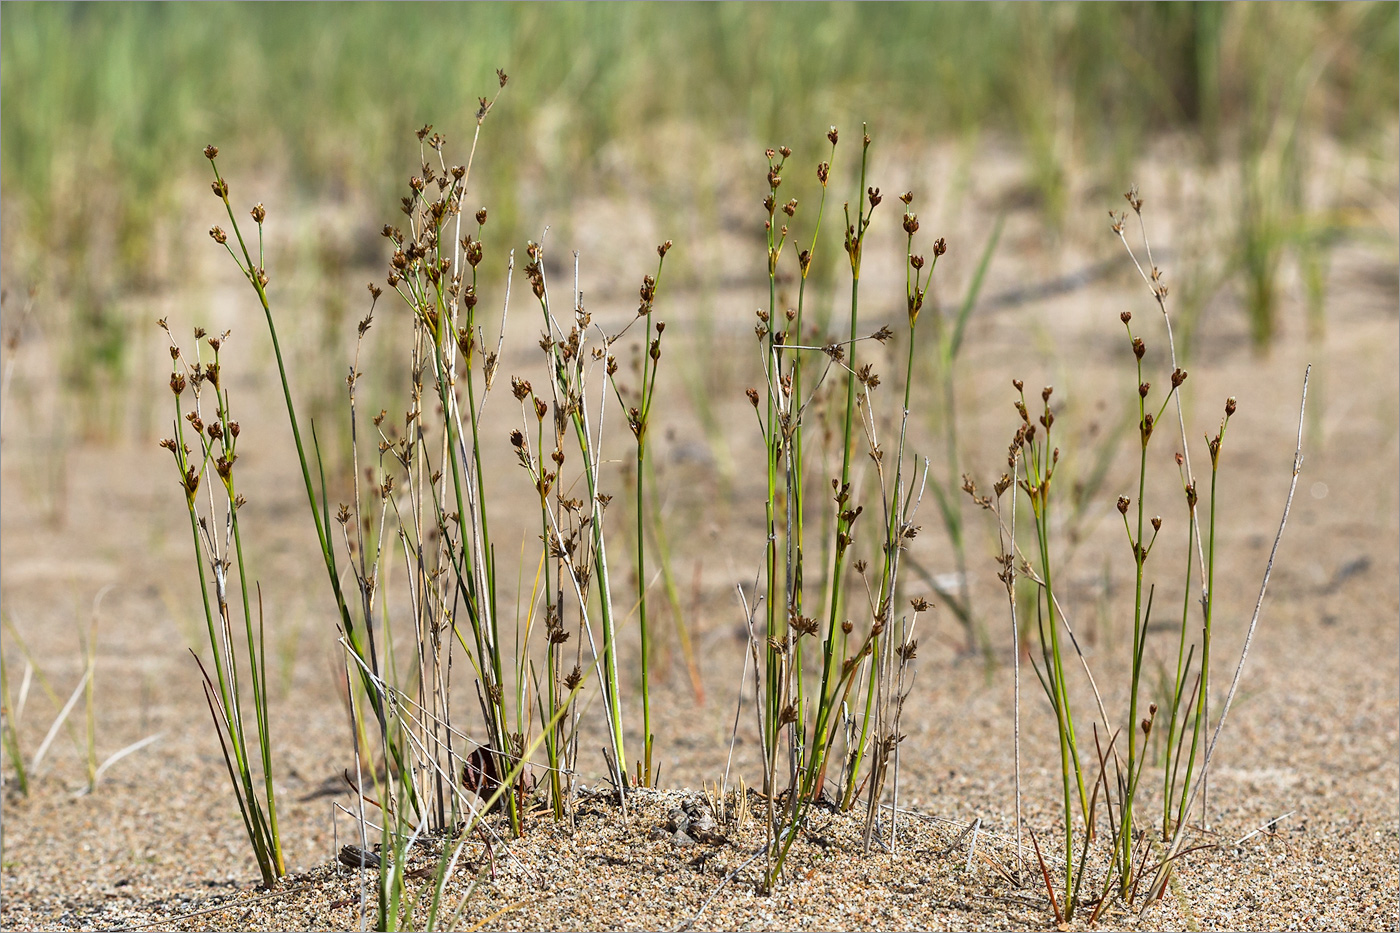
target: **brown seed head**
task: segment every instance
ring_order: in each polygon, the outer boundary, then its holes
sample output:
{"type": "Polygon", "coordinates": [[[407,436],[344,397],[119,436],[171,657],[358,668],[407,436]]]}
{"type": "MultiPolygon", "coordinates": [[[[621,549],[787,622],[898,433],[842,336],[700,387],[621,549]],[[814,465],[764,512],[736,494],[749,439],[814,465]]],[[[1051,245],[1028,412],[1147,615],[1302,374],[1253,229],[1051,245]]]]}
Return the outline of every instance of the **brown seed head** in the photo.
{"type": "Polygon", "coordinates": [[[266,215],[266,211],[261,201],[251,209],[250,214],[253,220],[259,225],[264,222],[266,215]]]}
{"type": "Polygon", "coordinates": [[[919,229],[919,223],[916,215],[907,212],[903,217],[903,228],[906,233],[911,236],[919,229]]]}
{"type": "Polygon", "coordinates": [[[1145,356],[1145,345],[1141,338],[1134,337],[1132,341],[1132,347],[1135,357],[1140,360],[1145,356]]]}
{"type": "Polygon", "coordinates": [[[1132,315],[1130,311],[1123,311],[1120,315],[1120,319],[1125,325],[1129,323],[1132,319],[1132,315]]]}
{"type": "Polygon", "coordinates": [[[672,241],[668,239],[657,247],[658,256],[664,258],[672,247],[672,241]]]}
{"type": "Polygon", "coordinates": [[[210,227],[209,234],[214,241],[219,244],[225,244],[227,240],[227,236],[218,225],[210,227]]]}
{"type": "Polygon", "coordinates": [[[944,238],[940,237],[933,243],[933,252],[936,258],[945,254],[947,250],[946,242],[944,238]]]}
{"type": "Polygon", "coordinates": [[[867,197],[872,208],[878,205],[882,200],[882,196],[878,187],[871,187],[867,189],[867,197]]]}
{"type": "Polygon", "coordinates": [[[1151,382],[1144,382],[1139,385],[1138,390],[1141,398],[1146,398],[1150,390],[1151,382]]]}
{"type": "Polygon", "coordinates": [[[1117,501],[1117,507],[1119,512],[1125,515],[1132,501],[1127,496],[1120,496],[1117,501]]]}
{"type": "Polygon", "coordinates": [[[1172,372],[1171,380],[1173,388],[1177,388],[1185,382],[1187,377],[1187,371],[1177,368],[1172,372]]]}
{"type": "Polygon", "coordinates": [[[837,127],[831,126],[827,134],[827,138],[833,146],[837,144],[839,136],[837,127]]]}
{"type": "Polygon", "coordinates": [[[759,402],[759,392],[754,388],[751,387],[746,390],[746,395],[755,409],[757,409],[759,402]]]}
{"type": "Polygon", "coordinates": [[[1160,531],[1162,523],[1162,519],[1160,515],[1153,517],[1150,521],[1154,531],[1160,531]]]}
{"type": "Polygon", "coordinates": [[[1235,413],[1237,406],[1236,398],[1232,396],[1228,398],[1225,407],[1225,413],[1227,418],[1231,416],[1235,413]]]}
{"type": "Polygon", "coordinates": [[[1134,212],[1140,214],[1143,203],[1143,199],[1139,197],[1137,184],[1133,184],[1128,191],[1124,195],[1134,212]]]}
{"type": "Polygon", "coordinates": [[[211,144],[204,148],[203,153],[206,158],[212,161],[217,157],[219,151],[217,147],[211,144]]]}
{"type": "Polygon", "coordinates": [[[211,184],[211,189],[215,195],[221,198],[227,198],[229,191],[229,187],[226,181],[221,178],[211,184]]]}

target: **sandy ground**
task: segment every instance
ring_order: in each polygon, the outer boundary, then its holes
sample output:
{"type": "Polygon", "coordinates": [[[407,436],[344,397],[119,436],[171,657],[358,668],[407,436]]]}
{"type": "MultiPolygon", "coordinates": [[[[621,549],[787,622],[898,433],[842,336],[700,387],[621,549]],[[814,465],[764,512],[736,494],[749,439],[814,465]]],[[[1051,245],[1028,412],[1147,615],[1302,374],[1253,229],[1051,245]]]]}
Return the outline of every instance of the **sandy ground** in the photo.
{"type": "MultiPolygon", "coordinates": [[[[1,556],[7,675],[14,695],[26,665],[19,635],[60,699],[54,705],[35,680],[18,732],[29,758],[83,671],[78,635],[97,619],[95,738],[98,760],[151,734],[159,740],[116,764],[85,794],[82,705],[59,733],[26,798],[5,766],[1,924],[6,929],[245,929],[359,928],[362,879],[335,864],[337,847],[355,838],[340,771],[352,765],[327,596],[256,321],[241,317],[237,337],[251,358],[235,364],[243,415],[254,566],[268,598],[278,790],[290,882],[272,897],[259,890],[188,649],[205,650],[185,521],[168,453],[157,448],[165,397],[136,404],[113,440],[90,444],[63,432],[59,390],[45,374],[53,347],[23,345],[5,403],[1,556]]],[[[1333,252],[1325,333],[1307,336],[1297,283],[1285,278],[1282,337],[1268,356],[1253,354],[1236,292],[1228,287],[1207,306],[1185,398],[1192,436],[1214,431],[1224,397],[1237,396],[1223,474],[1217,705],[1236,661],[1286,496],[1303,368],[1314,363],[1302,478],[1244,677],[1212,775],[1210,821],[1165,900],[1138,913],[1114,906],[1103,925],[1147,929],[1394,929],[1400,920],[1400,597],[1398,284],[1393,252],[1348,240],[1333,252]]],[[[503,928],[735,929],[1046,928],[1055,922],[1038,876],[1014,882],[1010,638],[993,574],[994,530],[969,508],[969,562],[978,617],[991,633],[997,666],[970,655],[950,613],[938,613],[921,643],[903,750],[896,853],[861,855],[859,817],[817,812],[783,887],[771,898],[757,894],[759,820],[720,827],[721,839],[680,848],[665,828],[671,810],[724,777],[745,646],[733,588],[759,567],[761,500],[745,386],[752,377],[751,314],[762,286],[741,263],[716,288],[673,293],[676,374],[725,384],[711,393],[719,435],[705,435],[678,377],[663,407],[661,488],[705,693],[693,692],[672,636],[662,637],[655,690],[662,792],[637,795],[625,819],[609,796],[586,798],[572,832],[537,814],[523,839],[467,846],[450,899],[482,879],[460,922],[503,928]]],[[[990,483],[1014,424],[1009,380],[1054,384],[1086,452],[1111,431],[1132,391],[1118,311],[1132,309],[1153,347],[1163,346],[1148,296],[1129,273],[988,305],[974,316],[960,370],[964,467],[990,483]]],[[[1086,515],[1062,576],[1110,711],[1125,707],[1123,668],[1132,592],[1113,499],[1131,487],[1132,453],[1123,447],[1086,515]]],[[[1013,210],[984,295],[1008,295],[1115,255],[1101,215],[1109,197],[1086,198],[1085,236],[1045,244],[1031,212],[1013,210]]],[[[1024,813],[1044,844],[1055,834],[1058,759],[1044,697],[1028,674],[1022,693],[1024,813]]],[[[950,270],[945,302],[957,296],[988,230],[986,207],[1015,201],[992,175],[955,207],[945,198],[923,216],[949,211],[950,270]]],[[[179,325],[249,313],[245,296],[216,273],[199,290],[152,296],[146,318],[169,312],[179,325]]],[[[1158,243],[1163,256],[1189,251],[1192,187],[1159,167],[1158,243]]],[[[634,285],[604,264],[589,292],[604,323],[628,312],[634,285]]],[[[913,558],[934,574],[952,569],[950,551],[930,505],[913,558]]],[[[744,704],[730,774],[759,782],[751,701],[744,704]]],[[[502,439],[495,463],[507,512],[528,490],[502,439]]],[[[871,273],[872,317],[895,315],[903,290],[871,273]]],[[[299,378],[334,386],[343,371],[306,351],[299,378]]],[[[1154,493],[1170,523],[1178,508],[1174,471],[1162,469],[1154,493]]],[[[579,211],[578,236],[618,221],[596,207],[579,211]]],[[[504,365],[527,376],[538,365],[526,339],[504,365]]],[[[1167,625],[1148,650],[1165,664],[1176,638],[1167,625]]],[[[723,242],[693,266],[719,270],[727,251],[723,242]]],[[[584,782],[597,785],[603,762],[583,755],[584,782]]],[[[161,347],[153,331],[152,384],[163,384],[161,347]]],[[[914,432],[932,446],[926,418],[914,432]]]]}

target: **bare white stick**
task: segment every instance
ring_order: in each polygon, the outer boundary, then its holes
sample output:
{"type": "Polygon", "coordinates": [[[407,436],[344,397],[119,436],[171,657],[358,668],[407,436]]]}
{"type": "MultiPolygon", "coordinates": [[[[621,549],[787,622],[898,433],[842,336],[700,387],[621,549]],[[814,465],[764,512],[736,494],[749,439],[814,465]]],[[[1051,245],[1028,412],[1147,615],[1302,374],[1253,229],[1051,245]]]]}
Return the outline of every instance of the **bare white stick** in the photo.
{"type": "Polygon", "coordinates": [[[84,675],[52,724],[39,748],[36,752],[29,769],[32,774],[37,774],[39,766],[48,750],[58,731],[76,704],[93,673],[93,667],[91,660],[84,675]]]}
{"type": "Polygon", "coordinates": [[[164,733],[156,733],[129,745],[112,754],[96,769],[92,784],[93,788],[105,771],[123,758],[160,739],[164,733]]]}
{"type": "Polygon", "coordinates": [[[1249,839],[1261,833],[1267,833],[1271,835],[1274,833],[1276,825],[1283,820],[1293,815],[1297,811],[1290,811],[1280,816],[1276,817],[1237,840],[1233,845],[1237,847],[1249,839]]]}

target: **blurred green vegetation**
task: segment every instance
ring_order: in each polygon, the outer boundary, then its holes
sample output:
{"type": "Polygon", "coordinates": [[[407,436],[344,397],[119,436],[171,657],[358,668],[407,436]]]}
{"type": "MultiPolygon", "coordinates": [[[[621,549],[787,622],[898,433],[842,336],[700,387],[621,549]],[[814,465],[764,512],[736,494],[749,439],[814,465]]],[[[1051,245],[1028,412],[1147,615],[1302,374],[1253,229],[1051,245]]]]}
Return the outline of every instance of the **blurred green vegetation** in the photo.
{"type": "Polygon", "coordinates": [[[1392,124],[1400,98],[1396,3],[774,4],[703,3],[443,4],[387,3],[9,3],[0,32],[0,182],[4,203],[4,266],[10,287],[38,283],[64,298],[85,337],[75,372],[120,372],[126,339],[113,299],[180,274],[180,259],[152,262],[161,231],[176,214],[181,186],[208,180],[199,149],[212,140],[239,161],[242,178],[257,170],[290,183],[309,200],[359,194],[392,205],[401,168],[417,150],[411,131],[430,122],[464,148],[479,96],[495,92],[497,66],[511,74],[511,85],[492,119],[487,170],[494,217],[514,234],[530,203],[589,190],[625,191],[713,211],[715,155],[742,147],[817,140],[828,125],[872,124],[885,142],[1003,133],[1023,149],[1033,190],[1051,228],[1065,212],[1067,158],[1103,160],[1105,177],[1118,178],[1158,132],[1183,130],[1196,134],[1203,161],[1236,154],[1270,170],[1245,183],[1239,266],[1251,277],[1254,303],[1269,304],[1278,249],[1300,236],[1276,197],[1307,169],[1291,142],[1317,132],[1360,144],[1392,124]]]}
{"type": "Polygon", "coordinates": [[[596,174],[609,143],[632,148],[644,181],[687,167],[701,154],[649,151],[657,124],[681,120],[716,142],[774,141],[810,137],[829,124],[868,120],[888,138],[1006,130],[1021,138],[1036,161],[1049,160],[1046,138],[1063,131],[1113,149],[1140,147],[1152,131],[1194,126],[1215,150],[1223,128],[1287,105],[1293,81],[1321,46],[1338,46],[1320,79],[1327,104],[1308,127],[1346,136],[1362,135],[1397,107],[1397,4],[1309,4],[736,4],[84,3],[7,3],[0,52],[5,107],[0,115],[5,193],[22,201],[32,226],[63,239],[83,234],[46,223],[56,211],[84,224],[78,204],[118,194],[113,221],[127,263],[139,268],[143,229],[166,208],[174,180],[203,169],[197,150],[208,139],[254,154],[321,194],[374,183],[424,122],[466,132],[479,95],[493,92],[495,67],[506,68],[514,82],[492,144],[521,173],[596,174]]]}

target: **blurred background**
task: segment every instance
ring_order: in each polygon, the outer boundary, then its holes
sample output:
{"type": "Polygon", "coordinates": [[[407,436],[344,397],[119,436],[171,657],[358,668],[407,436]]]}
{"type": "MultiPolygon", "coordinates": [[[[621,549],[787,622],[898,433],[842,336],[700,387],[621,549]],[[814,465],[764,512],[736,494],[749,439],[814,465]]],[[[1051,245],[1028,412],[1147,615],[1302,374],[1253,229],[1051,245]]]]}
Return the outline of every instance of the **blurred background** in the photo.
{"type": "Polygon", "coordinates": [[[464,4],[10,3],[0,33],[3,248],[0,255],[7,341],[49,340],[67,400],[55,412],[79,437],[110,439],[137,426],[122,413],[146,410],[130,393],[150,336],[131,299],[199,281],[218,260],[201,239],[211,220],[203,144],[220,144],[243,198],[267,201],[298,275],[322,278],[383,260],[377,226],[393,216],[398,187],[417,161],[416,129],[431,122],[464,154],[480,96],[494,93],[498,66],[512,79],[482,138],[479,189],[493,210],[493,232],[521,244],[562,208],[599,197],[668,217],[663,234],[686,242],[672,271],[689,287],[712,282],[718,267],[706,251],[725,225],[755,230],[764,146],[790,144],[809,162],[822,158],[826,126],[869,124],[882,152],[915,175],[932,152],[951,153],[939,203],[951,212],[994,152],[1014,167],[995,208],[1033,214],[1038,236],[1056,249],[1103,230],[1081,228],[1078,211],[1101,217],[1153,150],[1222,180],[1210,232],[1177,295],[1188,319],[1224,287],[1236,290],[1255,346],[1266,349],[1274,336],[1281,280],[1296,282],[1316,317],[1323,312],[1327,250],[1340,238],[1364,239],[1394,257],[1398,10],[1394,3],[1124,4],[464,4]]]}
{"type": "MultiPolygon", "coordinates": [[[[499,309],[506,253],[548,233],[551,281],[568,282],[573,249],[595,319],[614,334],[634,314],[641,275],[655,270],[657,242],[673,239],[656,308],[668,325],[657,418],[658,555],[672,545],[665,600],[678,625],[660,647],[676,714],[665,779],[696,783],[720,776],[745,642],[733,590],[760,567],[763,463],[744,387],[761,384],[752,313],[769,299],[763,229],[768,147],[793,147],[781,192],[802,202],[793,230],[811,238],[828,126],[842,130],[806,308],[820,327],[846,313],[850,276],[841,247],[841,202],[855,194],[862,123],[873,137],[871,181],[886,192],[866,252],[861,311],[871,325],[906,321],[899,191],[914,190],[922,243],[947,236],[924,321],[971,307],[961,359],[941,367],[934,327],[921,325],[912,447],[932,453],[931,482],[952,505],[940,514],[930,491],[909,585],[941,597],[923,658],[960,723],[974,703],[1003,702],[1010,687],[989,689],[950,610],[1011,657],[991,562],[996,530],[959,492],[964,469],[989,486],[1015,426],[1009,380],[1055,384],[1065,437],[1063,535],[1087,641],[1122,652],[1125,548],[1114,500],[1136,477],[1136,378],[1118,314],[1132,308],[1153,346],[1148,362],[1169,372],[1157,309],[1105,216],[1139,182],[1156,262],[1165,269],[1196,457],[1226,395],[1239,396],[1223,510],[1231,613],[1248,619],[1287,485],[1304,363],[1314,363],[1305,479],[1270,598],[1288,624],[1269,630],[1258,665],[1348,684],[1380,704],[1373,736],[1393,763],[1394,678],[1359,658],[1394,657],[1400,302],[1400,8],[1396,3],[569,3],[4,3],[0,36],[0,396],[4,593],[0,614],[13,681],[32,664],[55,685],[22,725],[32,750],[93,657],[101,659],[86,720],[106,752],[165,729],[160,748],[128,761],[183,760],[180,775],[130,790],[185,802],[237,839],[188,647],[207,651],[181,496],[160,436],[170,433],[169,358],[159,316],[187,347],[193,325],[236,332],[224,353],[242,423],[252,573],[267,587],[276,715],[287,721],[289,776],[306,787],[339,768],[338,645],[257,299],[206,231],[225,218],[202,148],[213,142],[244,231],[252,204],[266,204],[270,286],[300,412],[318,428],[333,502],[348,495],[345,378],[371,282],[388,274],[384,223],[402,223],[398,200],[421,161],[416,131],[428,123],[448,138],[448,164],[466,161],[481,97],[497,93],[497,67],[511,76],[482,128],[467,201],[488,205],[486,306],[499,309]],[[678,634],[685,616],[701,661],[692,701],[678,634]]],[[[362,363],[364,412],[403,412],[408,316],[382,298],[362,363]]],[[[509,517],[533,495],[505,441],[519,414],[502,394],[487,431],[494,508],[509,517]]],[[[1293,754],[1275,727],[1279,708],[1311,716],[1290,679],[1256,708],[1260,756],[1293,754]]],[[[526,303],[516,305],[502,373],[538,374],[537,324],[526,303]]],[[[330,846],[320,809],[299,808],[301,858],[330,846]]],[[[997,759],[952,743],[942,753],[966,773],[985,775],[997,759]]],[[[1165,449],[1154,495],[1173,509],[1182,491],[1165,449]]],[[[1330,757],[1338,730],[1299,726],[1330,757]]],[[[34,810],[35,840],[66,825],[34,810]]],[[[198,873],[195,861],[162,853],[164,870],[198,873]]],[[[892,386],[903,364],[869,349],[892,386]]],[[[606,444],[621,452],[629,443],[618,420],[606,444]]],[[[608,465],[616,491],[627,488],[624,467],[608,465]]]]}

